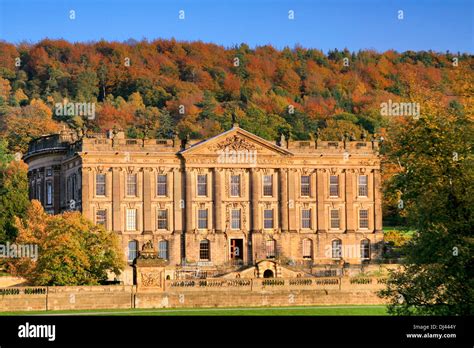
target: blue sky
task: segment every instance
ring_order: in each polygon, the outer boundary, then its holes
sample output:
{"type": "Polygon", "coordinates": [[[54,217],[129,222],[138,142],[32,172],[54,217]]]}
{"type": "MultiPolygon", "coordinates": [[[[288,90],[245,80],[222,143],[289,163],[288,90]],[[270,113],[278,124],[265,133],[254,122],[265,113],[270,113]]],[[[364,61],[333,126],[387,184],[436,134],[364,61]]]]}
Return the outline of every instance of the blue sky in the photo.
{"type": "Polygon", "coordinates": [[[130,38],[137,39],[173,38],[187,41],[198,40],[230,46],[244,42],[251,46],[271,44],[278,48],[299,45],[324,50],[346,47],[351,50],[372,49],[379,51],[394,49],[399,51],[412,50],[428,50],[473,53],[473,0],[283,0],[84,0],[0,0],[0,40],[16,43],[23,41],[36,42],[45,38],[63,38],[69,41],[97,41],[101,39],[123,41],[130,38]],[[69,19],[69,10],[75,10],[76,20],[69,19]],[[178,19],[180,9],[185,11],[185,20],[178,19]],[[289,20],[287,13],[294,10],[295,20],[289,20]],[[397,19],[399,10],[403,10],[404,20],[397,19]]]}

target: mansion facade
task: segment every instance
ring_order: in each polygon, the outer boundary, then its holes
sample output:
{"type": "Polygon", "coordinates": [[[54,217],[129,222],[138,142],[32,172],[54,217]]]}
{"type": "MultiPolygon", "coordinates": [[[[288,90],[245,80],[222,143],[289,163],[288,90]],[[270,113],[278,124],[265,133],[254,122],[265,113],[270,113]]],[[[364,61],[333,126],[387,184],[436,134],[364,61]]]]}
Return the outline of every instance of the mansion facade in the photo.
{"type": "Polygon", "coordinates": [[[103,134],[79,134],[65,131],[33,140],[23,158],[29,167],[28,173],[30,198],[39,200],[47,212],[54,214],[69,210],[80,210],[85,217],[118,234],[126,259],[131,265],[145,245],[152,245],[158,257],[176,269],[196,265],[204,269],[228,266],[243,267],[250,266],[262,260],[276,260],[293,267],[335,264],[341,261],[354,264],[380,258],[383,237],[382,228],[380,160],[377,141],[294,141],[283,138],[276,142],[269,142],[235,125],[229,130],[204,141],[172,139],[127,139],[122,131],[103,134]]]}

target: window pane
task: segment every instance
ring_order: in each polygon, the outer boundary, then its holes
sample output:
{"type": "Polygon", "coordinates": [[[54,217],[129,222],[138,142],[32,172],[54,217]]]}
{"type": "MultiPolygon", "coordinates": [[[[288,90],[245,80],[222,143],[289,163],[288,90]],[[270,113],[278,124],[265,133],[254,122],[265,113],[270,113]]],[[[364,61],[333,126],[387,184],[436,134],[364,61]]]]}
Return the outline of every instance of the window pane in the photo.
{"type": "Polygon", "coordinates": [[[339,196],[339,177],[337,176],[331,175],[330,178],[330,196],[335,197],[339,196]]]}
{"type": "Polygon", "coordinates": [[[198,228],[201,229],[207,229],[208,227],[208,210],[206,209],[199,209],[198,212],[198,228]]]}
{"type": "Polygon", "coordinates": [[[331,209],[330,214],[330,225],[332,229],[339,229],[340,227],[339,210],[337,209],[331,209]]]}
{"type": "Polygon", "coordinates": [[[369,228],[368,211],[367,209],[363,209],[359,210],[359,228],[369,228]]]}
{"type": "Polygon", "coordinates": [[[362,240],[361,243],[361,258],[364,259],[369,259],[370,257],[370,241],[368,240],[362,240]]]}
{"type": "Polygon", "coordinates": [[[127,209],[126,214],[126,225],[127,231],[135,231],[136,229],[136,209],[127,209]]]}
{"type": "Polygon", "coordinates": [[[158,175],[157,178],[157,195],[160,196],[166,196],[167,194],[167,175],[158,175]]]}
{"type": "Polygon", "coordinates": [[[310,196],[310,176],[301,176],[301,196],[310,196]]]}
{"type": "Polygon", "coordinates": [[[358,195],[360,196],[367,197],[368,195],[368,176],[366,175],[361,175],[360,177],[359,175],[359,180],[358,195]]]}
{"type": "Polygon", "coordinates": [[[264,210],[264,228],[269,229],[273,228],[273,209],[266,209],[268,210],[264,210]]]}
{"type": "Polygon", "coordinates": [[[96,195],[99,196],[105,196],[106,194],[106,175],[104,174],[96,174],[96,195]]]}
{"type": "Polygon", "coordinates": [[[275,247],[276,241],[272,240],[268,240],[267,242],[266,240],[266,257],[269,258],[274,258],[275,256],[275,247]]]}
{"type": "Polygon", "coordinates": [[[159,242],[158,247],[158,257],[162,259],[168,259],[168,242],[163,240],[159,242]]]}
{"type": "Polygon", "coordinates": [[[311,210],[309,209],[303,209],[302,212],[302,228],[307,228],[307,229],[311,228],[311,210]]]}
{"type": "Polygon", "coordinates": [[[312,258],[312,241],[308,239],[304,239],[306,240],[303,240],[303,258],[312,258]]]}
{"type": "Polygon", "coordinates": [[[342,245],[340,240],[334,240],[332,243],[332,258],[341,258],[342,256],[342,245]]]}
{"type": "Polygon", "coordinates": [[[165,209],[163,210],[158,210],[157,213],[157,228],[160,229],[167,229],[168,227],[168,221],[167,210],[165,209]]]}
{"type": "Polygon", "coordinates": [[[241,210],[239,209],[233,209],[231,213],[232,214],[231,227],[233,229],[240,229],[241,227],[241,210]]]}
{"type": "Polygon", "coordinates": [[[204,240],[200,242],[200,260],[209,260],[210,258],[210,251],[209,242],[208,240],[204,240]]]}
{"type": "Polygon", "coordinates": [[[205,175],[199,175],[197,176],[198,182],[198,188],[197,186],[198,191],[198,193],[197,191],[198,196],[207,196],[207,175],[203,174],[205,175]]]}
{"type": "Polygon", "coordinates": [[[137,196],[137,175],[135,174],[128,174],[127,177],[127,195],[130,196],[137,196]]]}
{"type": "Polygon", "coordinates": [[[240,175],[232,175],[231,178],[231,196],[237,197],[240,196],[240,175]]]}
{"type": "Polygon", "coordinates": [[[263,191],[263,195],[266,196],[273,196],[273,175],[264,175],[263,178],[264,184],[263,191]]]}
{"type": "Polygon", "coordinates": [[[101,209],[96,211],[96,224],[103,225],[105,226],[106,224],[106,211],[105,209],[101,209]]]}
{"type": "Polygon", "coordinates": [[[138,242],[136,241],[130,241],[128,244],[128,260],[129,262],[133,262],[134,260],[138,255],[138,242]]]}
{"type": "Polygon", "coordinates": [[[53,188],[52,183],[51,181],[47,181],[46,184],[46,195],[47,199],[46,204],[51,205],[53,200],[53,188]]]}

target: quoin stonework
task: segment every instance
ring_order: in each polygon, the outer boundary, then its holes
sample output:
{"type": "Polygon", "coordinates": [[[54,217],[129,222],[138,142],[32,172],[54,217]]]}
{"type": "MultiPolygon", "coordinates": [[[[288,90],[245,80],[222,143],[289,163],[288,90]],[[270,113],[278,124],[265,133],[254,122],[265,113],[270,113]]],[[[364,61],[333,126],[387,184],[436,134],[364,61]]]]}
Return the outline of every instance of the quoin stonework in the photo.
{"type": "Polygon", "coordinates": [[[380,163],[377,141],[322,141],[318,140],[298,141],[287,140],[283,135],[277,142],[269,142],[235,125],[230,130],[206,140],[156,139],[127,139],[122,131],[110,131],[105,134],[85,134],[67,131],[33,140],[24,159],[29,167],[30,198],[39,200],[47,211],[53,214],[68,210],[80,210],[84,216],[114,232],[119,236],[129,267],[121,276],[125,283],[133,283],[133,265],[142,250],[150,251],[166,269],[166,279],[200,278],[230,275],[254,277],[289,277],[326,271],[342,265],[360,265],[380,259],[383,238],[382,227],[380,163]],[[223,154],[231,154],[232,160],[223,160],[223,154]],[[249,156],[240,156],[234,161],[234,154],[253,154],[249,156]]]}

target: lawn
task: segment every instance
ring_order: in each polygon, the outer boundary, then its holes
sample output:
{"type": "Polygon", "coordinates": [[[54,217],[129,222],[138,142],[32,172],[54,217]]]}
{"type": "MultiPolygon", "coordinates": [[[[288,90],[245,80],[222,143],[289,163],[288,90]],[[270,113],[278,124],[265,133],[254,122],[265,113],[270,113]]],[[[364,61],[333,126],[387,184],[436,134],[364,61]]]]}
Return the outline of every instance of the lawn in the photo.
{"type": "Polygon", "coordinates": [[[107,316],[111,315],[126,316],[327,316],[364,316],[362,315],[376,316],[387,315],[387,311],[385,306],[377,305],[366,305],[362,306],[352,305],[341,305],[339,306],[282,307],[224,308],[185,308],[163,309],[108,309],[68,311],[40,311],[18,312],[0,312],[0,316],[11,315],[91,315],[107,316]]]}

